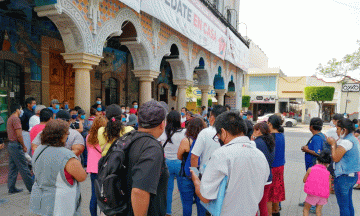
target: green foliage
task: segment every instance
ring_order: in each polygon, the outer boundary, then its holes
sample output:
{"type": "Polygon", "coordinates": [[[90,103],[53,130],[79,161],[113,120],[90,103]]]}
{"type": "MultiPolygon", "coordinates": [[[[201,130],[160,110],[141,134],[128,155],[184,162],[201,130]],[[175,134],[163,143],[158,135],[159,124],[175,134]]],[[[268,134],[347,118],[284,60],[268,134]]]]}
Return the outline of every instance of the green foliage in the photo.
{"type": "Polygon", "coordinates": [[[334,87],[324,86],[311,86],[305,88],[305,99],[308,101],[322,102],[327,101],[332,101],[334,96],[335,89],[334,87]]]}
{"type": "Polygon", "coordinates": [[[325,65],[319,64],[318,68],[317,69],[318,73],[319,73],[327,77],[341,77],[347,76],[348,71],[353,71],[358,69],[360,66],[360,40],[358,40],[357,43],[359,47],[356,51],[351,54],[348,54],[344,56],[342,60],[338,60],[334,58],[331,60],[325,65]]]}
{"type": "Polygon", "coordinates": [[[201,107],[202,103],[201,99],[197,99],[197,107],[201,107]]]}
{"type": "Polygon", "coordinates": [[[249,96],[242,96],[242,107],[245,108],[250,107],[250,101],[251,97],[249,96]]]}
{"type": "Polygon", "coordinates": [[[212,99],[208,99],[208,107],[212,107],[212,99]]]}

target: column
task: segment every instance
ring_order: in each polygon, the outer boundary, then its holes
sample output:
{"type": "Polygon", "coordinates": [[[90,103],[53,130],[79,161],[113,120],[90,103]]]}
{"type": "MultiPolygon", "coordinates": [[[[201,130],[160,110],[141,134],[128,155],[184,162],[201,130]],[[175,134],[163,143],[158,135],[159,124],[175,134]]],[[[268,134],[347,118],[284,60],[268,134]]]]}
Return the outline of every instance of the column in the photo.
{"type": "Polygon", "coordinates": [[[279,103],[280,103],[278,99],[276,99],[275,102],[275,113],[279,113],[280,112],[279,109],[279,103]]]}
{"type": "Polygon", "coordinates": [[[186,107],[186,88],[187,90],[188,86],[191,86],[193,82],[188,80],[174,80],[173,82],[175,86],[176,84],[178,89],[177,106],[177,110],[180,111],[182,107],[186,107]]]}
{"type": "Polygon", "coordinates": [[[140,84],[139,87],[140,95],[139,102],[140,106],[145,103],[151,100],[152,99],[151,94],[152,94],[152,90],[151,86],[152,82],[155,78],[157,78],[160,73],[160,72],[148,70],[142,70],[138,71],[133,71],[135,75],[135,77],[138,77],[139,79],[140,84]]]}
{"type": "Polygon", "coordinates": [[[224,96],[226,92],[226,89],[215,89],[215,91],[217,94],[218,105],[224,105],[224,96]]]}
{"type": "Polygon", "coordinates": [[[91,94],[90,87],[90,72],[93,66],[98,65],[102,58],[103,57],[85,53],[62,53],[63,56],[66,62],[72,64],[75,71],[75,86],[74,90],[75,92],[75,96],[74,100],[75,106],[79,106],[85,111],[87,116],[90,114],[91,103],[90,92],[91,94]]]}
{"type": "Polygon", "coordinates": [[[208,85],[205,85],[197,87],[201,90],[202,94],[201,98],[202,102],[202,106],[205,106],[207,110],[208,106],[208,92],[209,92],[211,88],[213,88],[212,86],[208,85]]]}

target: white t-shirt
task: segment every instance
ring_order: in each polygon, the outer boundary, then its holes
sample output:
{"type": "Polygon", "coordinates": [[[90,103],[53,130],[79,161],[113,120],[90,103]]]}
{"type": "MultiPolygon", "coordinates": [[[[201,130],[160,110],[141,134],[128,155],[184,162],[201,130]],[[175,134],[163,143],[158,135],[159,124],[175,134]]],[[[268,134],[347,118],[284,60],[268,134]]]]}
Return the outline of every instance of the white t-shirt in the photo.
{"type": "Polygon", "coordinates": [[[216,129],[212,126],[202,130],[199,134],[197,138],[194,146],[191,153],[199,157],[200,157],[200,170],[199,168],[200,173],[204,173],[204,167],[208,162],[211,156],[216,149],[220,148],[220,144],[219,142],[215,142],[213,138],[216,134],[216,129]]]}
{"type": "Polygon", "coordinates": [[[29,123],[29,130],[30,132],[31,128],[35,126],[36,125],[40,124],[40,117],[35,115],[34,114],[31,118],[30,116],[29,123]]]}
{"type": "Polygon", "coordinates": [[[181,117],[181,123],[184,123],[186,121],[186,117],[181,117]]]}
{"type": "Polygon", "coordinates": [[[269,165],[263,153],[251,144],[250,140],[245,136],[234,138],[229,144],[216,149],[207,165],[201,181],[200,190],[202,196],[207,199],[213,200],[217,198],[219,186],[224,177],[228,175],[228,183],[224,200],[221,212],[221,216],[242,216],[255,215],[258,209],[258,205],[262,198],[265,184],[266,184],[270,173],[269,165]]]}
{"type": "Polygon", "coordinates": [[[337,130],[336,126],[335,128],[332,128],[330,129],[325,133],[326,137],[331,137],[335,139],[336,140],[340,139],[339,138],[336,132],[337,130]]]}
{"type": "Polygon", "coordinates": [[[340,139],[337,143],[338,146],[341,146],[347,151],[351,150],[353,146],[353,143],[352,142],[348,140],[340,139]]]}
{"type": "MultiPolygon", "coordinates": [[[[185,135],[186,129],[181,130],[181,131],[174,133],[171,139],[172,143],[168,142],[166,145],[164,150],[165,154],[165,158],[171,160],[178,160],[177,155],[178,150],[181,142],[184,137],[185,139],[185,135]]],[[[160,144],[164,145],[167,139],[167,134],[166,136],[165,130],[164,133],[157,139],[162,143],[160,144]]]]}

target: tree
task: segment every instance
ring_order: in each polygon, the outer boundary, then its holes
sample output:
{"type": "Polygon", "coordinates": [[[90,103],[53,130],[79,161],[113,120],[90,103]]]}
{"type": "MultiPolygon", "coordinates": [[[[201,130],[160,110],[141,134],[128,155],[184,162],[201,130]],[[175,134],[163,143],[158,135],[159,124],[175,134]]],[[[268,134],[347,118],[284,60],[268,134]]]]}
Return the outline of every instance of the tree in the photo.
{"type": "Polygon", "coordinates": [[[244,96],[246,95],[242,96],[242,106],[243,108],[247,108],[250,107],[250,101],[251,97],[249,96],[244,96]]]}
{"type": "Polygon", "coordinates": [[[305,100],[310,101],[314,101],[318,104],[319,108],[319,112],[318,117],[321,117],[322,112],[322,108],[325,101],[332,101],[334,96],[335,90],[335,88],[334,87],[324,86],[311,86],[305,88],[305,100]]]}
{"type": "Polygon", "coordinates": [[[317,69],[318,73],[323,75],[326,77],[346,77],[349,71],[353,71],[359,69],[360,65],[360,40],[358,40],[357,43],[359,47],[356,51],[351,54],[348,54],[344,56],[342,60],[338,60],[334,58],[331,60],[324,66],[320,63],[317,69]]]}

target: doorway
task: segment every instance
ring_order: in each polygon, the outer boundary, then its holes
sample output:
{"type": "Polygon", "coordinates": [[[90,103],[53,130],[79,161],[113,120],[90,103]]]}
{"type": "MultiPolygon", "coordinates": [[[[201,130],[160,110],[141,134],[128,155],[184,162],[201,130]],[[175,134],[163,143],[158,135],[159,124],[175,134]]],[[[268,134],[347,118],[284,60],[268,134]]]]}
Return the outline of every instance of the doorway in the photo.
{"type": "Polygon", "coordinates": [[[109,79],[105,81],[105,102],[106,106],[108,106],[112,104],[118,104],[118,83],[117,79],[113,78],[109,78],[109,79]]]}

